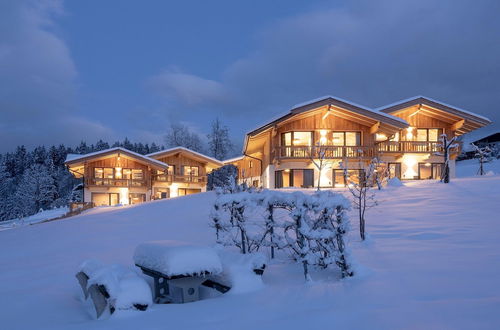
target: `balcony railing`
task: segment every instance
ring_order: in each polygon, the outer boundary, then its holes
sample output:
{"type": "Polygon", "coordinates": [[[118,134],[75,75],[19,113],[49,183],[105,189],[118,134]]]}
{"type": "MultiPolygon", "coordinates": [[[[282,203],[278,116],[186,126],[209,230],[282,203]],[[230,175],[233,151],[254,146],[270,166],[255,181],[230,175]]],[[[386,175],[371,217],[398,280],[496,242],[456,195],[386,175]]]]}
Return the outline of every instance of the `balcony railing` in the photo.
{"type": "Polygon", "coordinates": [[[377,151],[380,152],[397,153],[401,152],[418,153],[432,153],[440,151],[440,142],[416,141],[387,141],[385,142],[381,142],[376,145],[377,151]]]}
{"type": "Polygon", "coordinates": [[[369,157],[374,157],[374,146],[279,146],[275,148],[275,153],[276,157],[281,159],[292,158],[318,158],[333,159],[369,157]]]}
{"type": "Polygon", "coordinates": [[[86,180],[87,185],[107,186],[130,187],[140,187],[145,186],[147,185],[146,180],[128,179],[122,179],[94,178],[90,178],[86,180]]]}
{"type": "Polygon", "coordinates": [[[157,175],[154,179],[155,181],[164,182],[173,182],[186,183],[184,182],[191,183],[202,183],[206,182],[206,176],[183,175],[174,175],[168,174],[170,175],[157,175]]]}

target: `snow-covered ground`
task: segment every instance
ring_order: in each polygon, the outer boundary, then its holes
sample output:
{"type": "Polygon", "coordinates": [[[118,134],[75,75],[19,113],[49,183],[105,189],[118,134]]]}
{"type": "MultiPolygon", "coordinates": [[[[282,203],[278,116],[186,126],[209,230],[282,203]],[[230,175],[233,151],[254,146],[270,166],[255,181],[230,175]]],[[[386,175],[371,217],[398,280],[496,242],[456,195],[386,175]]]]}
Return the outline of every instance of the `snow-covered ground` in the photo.
{"type": "Polygon", "coordinates": [[[40,211],[40,212],[28,217],[20,219],[13,219],[5,221],[0,221],[0,231],[3,230],[16,228],[29,225],[40,223],[49,220],[57,218],[64,215],[69,211],[69,207],[62,207],[58,208],[53,209],[40,211]]]}
{"type": "Polygon", "coordinates": [[[102,320],[96,320],[90,306],[82,301],[82,293],[74,276],[83,260],[97,258],[106,263],[118,263],[131,266],[135,247],[143,241],[172,240],[211,245],[215,239],[208,218],[211,203],[215,197],[211,192],[127,207],[97,208],[72,218],[0,232],[0,329],[302,329],[496,329],[500,321],[500,175],[484,177],[457,178],[447,185],[434,181],[406,182],[405,186],[388,188],[377,195],[380,205],[368,211],[367,222],[368,241],[362,244],[353,229],[350,245],[359,270],[354,278],[341,281],[316,277],[312,284],[304,284],[300,266],[273,263],[263,275],[264,287],[256,291],[236,294],[230,292],[219,297],[181,305],[155,305],[146,312],[122,312],[102,320]]]}

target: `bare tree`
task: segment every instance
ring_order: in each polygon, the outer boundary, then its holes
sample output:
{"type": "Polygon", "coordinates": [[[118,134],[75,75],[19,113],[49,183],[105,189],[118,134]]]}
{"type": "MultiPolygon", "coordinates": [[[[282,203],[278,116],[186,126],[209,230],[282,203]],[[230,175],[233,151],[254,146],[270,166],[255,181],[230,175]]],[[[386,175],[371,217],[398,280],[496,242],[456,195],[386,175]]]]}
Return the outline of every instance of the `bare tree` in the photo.
{"type": "Polygon", "coordinates": [[[188,127],[182,124],[176,123],[178,124],[171,124],[170,129],[165,136],[165,140],[168,147],[176,147],[180,146],[199,152],[203,152],[204,150],[202,142],[199,136],[195,133],[190,131],[188,127]]]}
{"type": "Polygon", "coordinates": [[[210,155],[215,158],[221,160],[225,159],[228,155],[234,148],[232,143],[229,137],[229,130],[227,126],[222,125],[217,117],[212,124],[212,128],[211,133],[207,135],[210,155]]]}
{"type": "Polygon", "coordinates": [[[479,166],[478,173],[481,176],[486,174],[484,170],[484,163],[488,163],[491,159],[492,151],[488,146],[483,147],[479,147],[472,143],[471,144],[475,150],[475,158],[477,158],[479,162],[479,166]]]}
{"type": "Polygon", "coordinates": [[[327,155],[329,148],[326,144],[321,144],[323,143],[319,142],[315,146],[311,148],[311,152],[309,154],[309,158],[318,170],[319,174],[317,184],[317,189],[319,192],[321,185],[321,178],[323,170],[332,166],[332,160],[327,157],[327,155]]]}
{"type": "Polygon", "coordinates": [[[450,155],[453,150],[459,146],[457,142],[457,138],[456,136],[450,139],[449,140],[446,134],[442,134],[440,141],[440,147],[443,151],[434,153],[437,155],[443,156],[445,162],[444,165],[444,169],[441,177],[441,181],[445,183],[450,183],[450,169],[449,167],[450,155]]]}
{"type": "Polygon", "coordinates": [[[378,190],[381,190],[386,181],[389,179],[389,168],[377,157],[372,158],[372,162],[374,165],[374,171],[373,180],[374,182],[377,186],[378,190]]]}
{"type": "MultiPolygon", "coordinates": [[[[352,202],[353,206],[358,212],[360,236],[363,241],[366,237],[365,232],[365,216],[366,210],[376,205],[375,194],[371,192],[371,188],[373,187],[376,173],[376,163],[372,160],[366,169],[359,171],[358,175],[349,176],[347,167],[342,161],[341,166],[344,172],[344,179],[349,190],[353,198],[352,202]]],[[[362,163],[361,159],[359,163],[362,163]]]]}

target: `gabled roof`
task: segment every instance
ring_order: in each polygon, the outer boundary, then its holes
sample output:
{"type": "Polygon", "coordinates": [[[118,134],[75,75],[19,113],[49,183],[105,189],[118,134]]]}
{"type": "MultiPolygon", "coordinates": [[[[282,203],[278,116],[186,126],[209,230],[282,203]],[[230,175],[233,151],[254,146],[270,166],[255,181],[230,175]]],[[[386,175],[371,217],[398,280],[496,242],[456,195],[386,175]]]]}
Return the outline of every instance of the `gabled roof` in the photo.
{"type": "Polygon", "coordinates": [[[112,155],[116,153],[121,153],[128,157],[136,159],[141,162],[146,163],[159,168],[164,169],[168,168],[168,164],[144,155],[139,154],[124,148],[120,147],[111,148],[95,152],[81,155],[69,154],[66,159],[65,164],[68,165],[77,165],[91,159],[96,158],[104,157],[108,155],[112,155]]]}
{"type": "Polygon", "coordinates": [[[398,101],[394,103],[377,108],[375,110],[385,113],[392,113],[414,105],[421,104],[426,104],[432,107],[455,114],[472,117],[487,124],[491,123],[491,120],[483,116],[445,103],[425,96],[419,95],[406,99],[398,101]]]}
{"type": "Polygon", "coordinates": [[[255,129],[247,133],[248,136],[253,136],[262,132],[287,119],[299,114],[327,105],[335,106],[384,123],[401,128],[405,128],[409,126],[405,120],[392,115],[377,111],[369,108],[343,99],[338,97],[328,95],[322,97],[298,104],[293,106],[289,112],[278,117],[270,122],[255,129]]]}
{"type": "Polygon", "coordinates": [[[195,151],[184,147],[179,146],[153,153],[146,155],[149,157],[155,158],[156,159],[181,152],[186,153],[193,155],[197,158],[200,158],[206,162],[212,163],[222,167],[223,164],[224,163],[216,159],[195,151]]]}

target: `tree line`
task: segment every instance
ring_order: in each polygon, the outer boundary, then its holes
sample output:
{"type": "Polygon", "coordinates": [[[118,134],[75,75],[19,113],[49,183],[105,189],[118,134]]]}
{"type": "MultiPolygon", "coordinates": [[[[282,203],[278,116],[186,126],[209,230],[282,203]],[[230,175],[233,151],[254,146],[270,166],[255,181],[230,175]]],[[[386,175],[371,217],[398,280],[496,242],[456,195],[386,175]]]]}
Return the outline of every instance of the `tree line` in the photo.
{"type": "Polygon", "coordinates": [[[78,201],[81,196],[74,192],[74,188],[81,183],[80,179],[75,179],[64,164],[68,154],[85,154],[99,151],[115,147],[121,147],[143,155],[160,151],[170,147],[183,146],[204,153],[221,160],[232,154],[233,146],[229,138],[229,129],[217,119],[212,123],[212,128],[206,139],[202,139],[201,135],[192,132],[187,126],[180,124],[172,124],[165,137],[165,146],[152,143],[131,142],[128,138],[111,144],[102,140],[90,145],[84,141],[75,147],[67,146],[63,144],[46,147],[41,145],[29,151],[25,146],[19,146],[12,152],[0,154],[0,221],[25,217],[32,215],[40,211],[67,205],[71,201],[78,201]],[[207,141],[206,145],[201,141],[207,141]]]}

